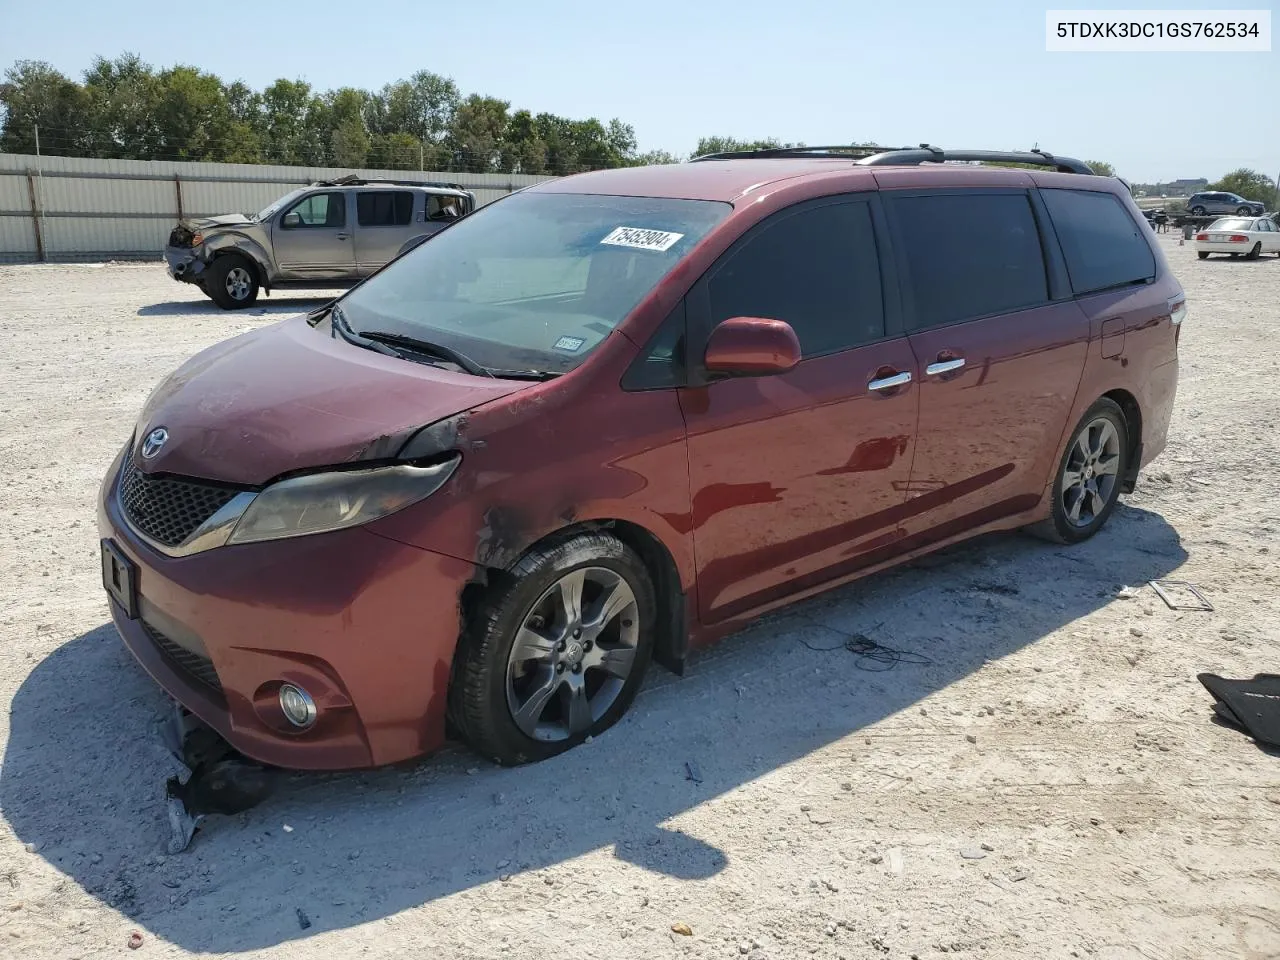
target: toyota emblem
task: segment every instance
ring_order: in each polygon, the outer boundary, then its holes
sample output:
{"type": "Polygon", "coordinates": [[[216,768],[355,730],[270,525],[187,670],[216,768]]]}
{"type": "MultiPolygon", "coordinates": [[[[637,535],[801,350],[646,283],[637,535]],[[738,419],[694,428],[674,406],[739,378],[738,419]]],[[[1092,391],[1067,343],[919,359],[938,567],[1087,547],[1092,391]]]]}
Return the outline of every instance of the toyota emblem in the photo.
{"type": "Polygon", "coordinates": [[[150,432],[145,438],[141,446],[141,456],[145,459],[152,459],[158,454],[168,439],[168,431],[162,427],[158,427],[150,432]]]}

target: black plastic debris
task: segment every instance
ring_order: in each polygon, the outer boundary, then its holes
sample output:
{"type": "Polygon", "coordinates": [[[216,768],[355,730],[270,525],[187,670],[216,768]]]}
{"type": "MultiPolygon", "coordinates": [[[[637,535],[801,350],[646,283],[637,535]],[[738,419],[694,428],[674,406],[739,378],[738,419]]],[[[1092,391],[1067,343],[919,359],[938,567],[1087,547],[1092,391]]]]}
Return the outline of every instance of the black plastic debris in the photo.
{"type": "Polygon", "coordinates": [[[1250,735],[1261,745],[1280,747],[1280,674],[1257,674],[1250,680],[1226,679],[1213,674],[1203,673],[1197,677],[1215,699],[1215,715],[1224,723],[1250,735]]]}
{"type": "Polygon", "coordinates": [[[185,780],[180,776],[170,777],[166,783],[167,810],[170,828],[168,851],[175,854],[187,848],[208,815],[232,815],[245,811],[262,802],[273,790],[279,771],[251,760],[238,752],[212,729],[179,706],[175,710],[165,738],[175,756],[190,772],[185,780]]]}

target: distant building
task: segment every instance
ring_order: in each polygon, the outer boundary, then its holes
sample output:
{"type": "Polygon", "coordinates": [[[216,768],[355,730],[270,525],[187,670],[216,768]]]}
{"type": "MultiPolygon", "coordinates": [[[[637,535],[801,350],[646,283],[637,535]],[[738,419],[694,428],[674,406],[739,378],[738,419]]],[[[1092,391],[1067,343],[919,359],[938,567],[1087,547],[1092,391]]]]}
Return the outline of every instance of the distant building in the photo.
{"type": "Polygon", "coordinates": [[[1204,178],[1196,178],[1194,179],[1181,179],[1171,182],[1168,186],[1174,193],[1183,192],[1189,194],[1198,192],[1207,188],[1209,181],[1204,178]]]}

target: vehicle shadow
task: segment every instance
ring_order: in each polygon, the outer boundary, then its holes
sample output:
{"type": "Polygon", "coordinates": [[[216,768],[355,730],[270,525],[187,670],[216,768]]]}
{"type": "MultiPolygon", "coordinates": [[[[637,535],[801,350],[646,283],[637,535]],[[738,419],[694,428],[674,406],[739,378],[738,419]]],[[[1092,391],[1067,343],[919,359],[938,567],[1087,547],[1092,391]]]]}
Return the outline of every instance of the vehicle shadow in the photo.
{"type": "Polygon", "coordinates": [[[369,922],[489,882],[535,883],[529,872],[601,849],[645,871],[688,880],[713,876],[746,850],[716,848],[669,825],[671,818],[898,712],[975,671],[1110,603],[1119,587],[1169,575],[1187,558],[1176,532],[1157,514],[1121,505],[1106,532],[1084,544],[1064,549],[1016,535],[987,537],[823,595],[764,620],[693,659],[683,680],[655,669],[628,717],[604,737],[549,762],[516,769],[497,769],[457,746],[417,764],[363,773],[291,776],[267,802],[238,817],[210,819],[185,854],[165,857],[164,779],[177,770],[158,737],[166,698],[129,658],[109,623],[67,642],[38,665],[13,698],[9,744],[0,773],[0,803],[17,837],[83,888],[155,935],[196,953],[250,950],[369,922]],[[844,641],[854,632],[918,656],[888,668],[846,650],[844,641]]]}
{"type": "Polygon", "coordinates": [[[334,296],[273,297],[269,299],[259,299],[253,306],[240,310],[225,310],[206,298],[163,302],[144,306],[137,310],[136,315],[145,317],[158,316],[184,316],[203,315],[226,316],[249,316],[267,314],[294,314],[308,311],[335,299],[336,292],[334,296]]]}

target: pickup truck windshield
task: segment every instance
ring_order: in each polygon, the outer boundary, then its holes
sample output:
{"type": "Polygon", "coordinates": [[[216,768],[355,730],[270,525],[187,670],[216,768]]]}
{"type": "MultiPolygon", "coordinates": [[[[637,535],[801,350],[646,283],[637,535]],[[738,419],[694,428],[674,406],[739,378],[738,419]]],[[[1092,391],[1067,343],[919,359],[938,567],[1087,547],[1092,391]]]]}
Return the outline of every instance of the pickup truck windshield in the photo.
{"type": "Polygon", "coordinates": [[[260,222],[264,221],[274,214],[277,210],[303,193],[305,190],[300,188],[291,192],[276,200],[257,214],[254,219],[260,222]]]}
{"type": "Polygon", "coordinates": [[[675,199],[528,192],[514,194],[457,222],[380,272],[340,300],[351,329],[388,331],[448,346],[489,369],[564,372],[581,364],[655,285],[732,209],[727,203],[675,199]]]}

